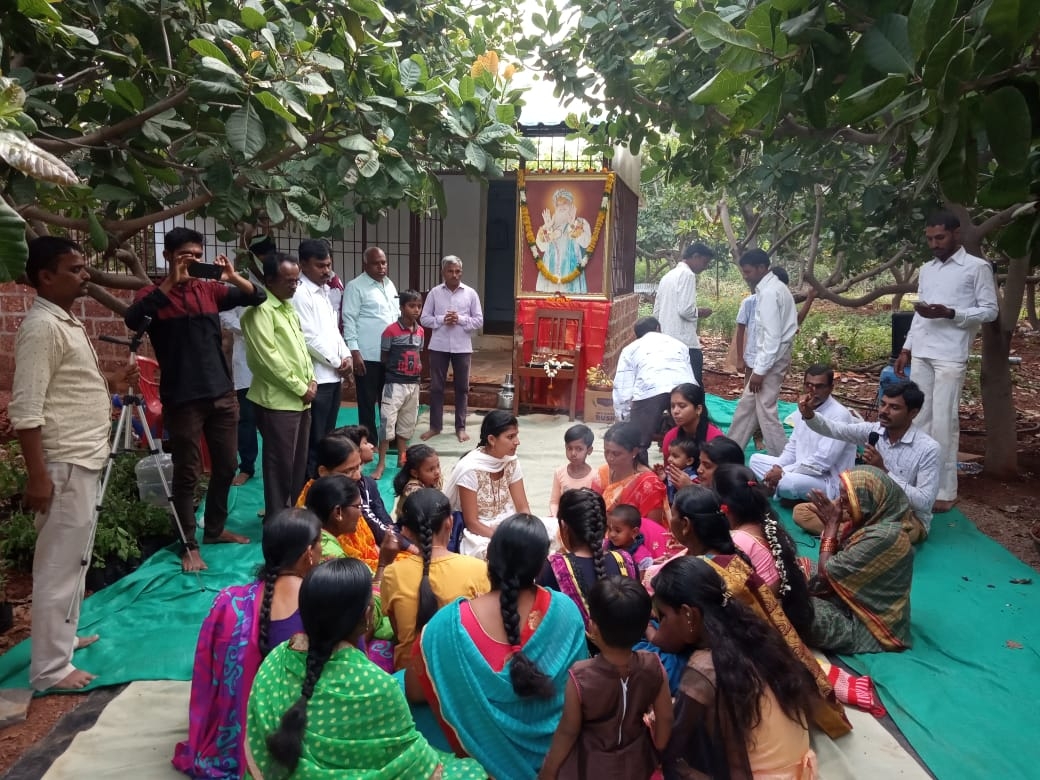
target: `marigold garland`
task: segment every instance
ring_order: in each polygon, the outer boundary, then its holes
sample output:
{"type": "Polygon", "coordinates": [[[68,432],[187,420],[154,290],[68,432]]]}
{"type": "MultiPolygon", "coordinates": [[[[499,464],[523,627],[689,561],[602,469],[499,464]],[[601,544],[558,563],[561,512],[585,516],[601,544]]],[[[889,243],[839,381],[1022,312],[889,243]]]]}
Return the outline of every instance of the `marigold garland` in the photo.
{"type": "Polygon", "coordinates": [[[563,276],[552,274],[546,267],[542,259],[542,253],[537,245],[530,217],[527,199],[525,170],[521,167],[518,171],[518,181],[521,221],[527,242],[536,266],[543,277],[554,284],[567,284],[573,281],[583,273],[589,259],[593,254],[599,241],[609,208],[616,175],[613,171],[608,173],[598,214],[591,234],[590,241],[579,267],[570,273],[563,276]]]}

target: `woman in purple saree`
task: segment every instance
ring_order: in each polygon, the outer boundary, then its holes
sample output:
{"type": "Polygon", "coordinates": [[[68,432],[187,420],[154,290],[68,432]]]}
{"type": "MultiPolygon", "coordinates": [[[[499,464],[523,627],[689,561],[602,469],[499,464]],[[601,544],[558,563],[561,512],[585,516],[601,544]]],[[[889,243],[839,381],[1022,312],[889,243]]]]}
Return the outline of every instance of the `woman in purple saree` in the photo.
{"type": "Polygon", "coordinates": [[[264,560],[254,583],[224,589],[218,595],[200,630],[194,662],[189,709],[189,735],[187,740],[177,744],[172,762],[176,769],[193,778],[237,780],[246,774],[244,746],[247,703],[253,680],[263,658],[269,650],[302,630],[297,599],[303,576],[321,561],[321,525],[314,513],[304,509],[286,509],[264,523],[262,545],[264,560]]]}

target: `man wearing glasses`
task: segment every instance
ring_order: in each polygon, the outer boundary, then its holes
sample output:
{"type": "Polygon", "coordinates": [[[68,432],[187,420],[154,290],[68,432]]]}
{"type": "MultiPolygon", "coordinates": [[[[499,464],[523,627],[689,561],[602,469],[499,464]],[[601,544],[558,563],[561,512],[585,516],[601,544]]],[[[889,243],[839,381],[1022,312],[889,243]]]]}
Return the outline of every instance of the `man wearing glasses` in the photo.
{"type": "Polygon", "coordinates": [[[313,365],[297,312],[292,303],[299,282],[300,266],[294,257],[279,252],[263,258],[263,281],[270,295],[263,304],[242,315],[242,327],[247,361],[254,378],[246,397],[254,403],[258,428],[263,439],[262,468],[266,517],[270,516],[295,502],[305,483],[311,421],[310,408],[318,389],[313,365]]]}
{"type": "Polygon", "coordinates": [[[229,259],[221,254],[213,264],[221,269],[219,282],[192,278],[191,267],[203,260],[203,235],[193,230],[178,226],[165,235],[163,255],[170,273],[161,283],[140,289],[124,317],[126,325],[136,332],[148,317],[152,318],[148,331],[160,369],[160,396],[163,406],[163,417],[174,466],[172,488],[174,506],[188,544],[181,557],[183,571],[195,571],[207,568],[200,554],[196,538],[194,495],[202,470],[201,440],[204,435],[211,461],[211,475],[207,492],[203,543],[248,543],[248,538],[225,530],[228,508],[228,495],[237,466],[237,429],[239,409],[230,369],[223,351],[219,313],[241,306],[254,307],[266,300],[266,293],[236,272],[229,259]]]}
{"type": "MultiPolygon", "coordinates": [[[[799,417],[792,434],[779,457],[756,453],[751,456],[749,465],[762,482],[782,500],[795,501],[807,500],[811,490],[820,490],[832,499],[838,496],[840,474],[854,465],[856,444],[827,437],[814,431],[799,417]]],[[[832,422],[843,423],[856,422],[848,409],[832,397],[834,373],[830,366],[817,364],[806,369],[804,384],[807,401],[812,405],[813,413],[832,422]]]]}

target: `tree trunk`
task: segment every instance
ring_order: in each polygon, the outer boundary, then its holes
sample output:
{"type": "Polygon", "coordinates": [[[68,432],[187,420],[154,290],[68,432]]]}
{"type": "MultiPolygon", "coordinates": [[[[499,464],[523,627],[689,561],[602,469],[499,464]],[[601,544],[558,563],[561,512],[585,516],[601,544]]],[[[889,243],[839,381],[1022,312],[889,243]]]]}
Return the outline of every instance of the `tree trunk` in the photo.
{"type": "Polygon", "coordinates": [[[1029,262],[1029,257],[1011,259],[998,318],[982,327],[983,344],[981,370],[981,390],[985,420],[986,436],[984,472],[992,476],[1005,479],[1017,476],[1018,468],[1017,451],[1016,412],[1013,398],[1011,372],[1008,360],[1011,342],[1021,308],[1029,262]]]}

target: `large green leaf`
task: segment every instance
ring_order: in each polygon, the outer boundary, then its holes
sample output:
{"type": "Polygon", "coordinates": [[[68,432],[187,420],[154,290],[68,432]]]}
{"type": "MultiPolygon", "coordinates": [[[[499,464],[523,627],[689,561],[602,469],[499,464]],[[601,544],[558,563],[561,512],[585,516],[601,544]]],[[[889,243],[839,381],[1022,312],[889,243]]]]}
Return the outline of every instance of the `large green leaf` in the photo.
{"type": "Polygon", "coordinates": [[[0,282],[8,282],[17,280],[23,275],[28,255],[28,250],[25,231],[25,222],[18,213],[11,208],[4,199],[0,199],[0,282]]]}
{"type": "Polygon", "coordinates": [[[903,91],[907,83],[906,75],[892,75],[879,81],[869,85],[842,100],[838,110],[838,119],[841,124],[855,124],[887,108],[903,91]]]}
{"type": "Polygon", "coordinates": [[[411,89],[417,84],[421,77],[422,73],[421,67],[415,62],[409,59],[405,59],[400,64],[399,71],[402,86],[406,89],[411,89]]]}
{"type": "Polygon", "coordinates": [[[926,167],[922,174],[918,177],[915,192],[919,194],[932,184],[939,166],[943,161],[950,150],[956,137],[958,129],[958,122],[956,117],[941,115],[938,119],[938,124],[933,131],[926,148],[926,167]]]}
{"type": "Polygon", "coordinates": [[[957,0],[914,0],[908,18],[908,37],[912,51],[918,60],[931,50],[939,38],[948,30],[957,6],[957,0]]]}
{"type": "Polygon", "coordinates": [[[229,145],[247,160],[252,159],[261,152],[267,142],[266,132],[256,109],[251,102],[247,102],[245,106],[235,111],[229,116],[225,126],[229,145]]]}
{"type": "Polygon", "coordinates": [[[200,55],[211,57],[224,63],[229,65],[227,58],[223,51],[215,44],[211,41],[203,38],[199,38],[188,41],[188,46],[200,55]]]}
{"type": "Polygon", "coordinates": [[[692,30],[700,47],[705,51],[710,51],[723,44],[755,51],[761,51],[758,38],[752,33],[745,30],[739,30],[716,14],[708,10],[699,14],[694,21],[692,30]]]}
{"type": "Polygon", "coordinates": [[[1025,98],[1018,88],[1011,86],[1004,86],[987,95],[983,102],[982,115],[991,151],[1003,169],[1009,172],[1016,173],[1024,169],[1028,160],[1032,139],[1032,126],[1029,107],[1025,98]]]}
{"type": "Polygon", "coordinates": [[[712,105],[717,104],[739,92],[747,83],[751,77],[751,73],[747,72],[736,73],[723,69],[718,72],[707,82],[692,93],[688,98],[694,103],[704,105],[712,105]]]}
{"type": "Polygon", "coordinates": [[[37,146],[20,131],[3,128],[0,132],[0,158],[13,168],[33,178],[56,184],[71,185],[79,182],[78,176],[63,160],[37,146]]]}
{"type": "Polygon", "coordinates": [[[942,82],[946,74],[950,61],[964,46],[966,20],[961,19],[941,37],[928,54],[922,76],[922,84],[928,88],[937,88],[942,82]]]}
{"type": "Polygon", "coordinates": [[[1040,5],[1034,0],[992,0],[984,18],[983,26],[989,33],[1006,45],[1017,46],[1035,31],[1040,13],[1040,5]]]}
{"type": "Polygon", "coordinates": [[[885,14],[876,20],[863,36],[862,43],[867,60],[870,65],[883,73],[892,74],[913,74],[915,69],[915,58],[910,46],[907,17],[896,14],[885,14]]]}
{"type": "Polygon", "coordinates": [[[92,247],[97,251],[102,252],[108,249],[109,245],[109,237],[97,216],[91,209],[87,213],[90,241],[92,247]]]}

